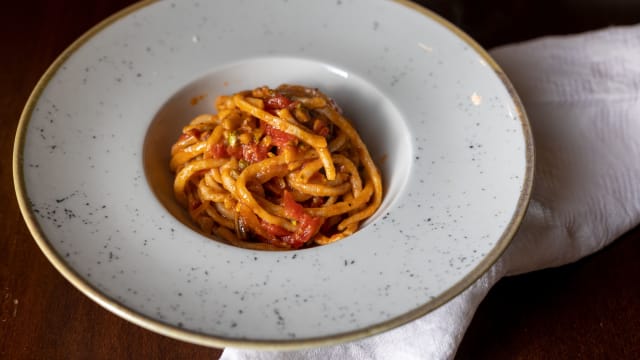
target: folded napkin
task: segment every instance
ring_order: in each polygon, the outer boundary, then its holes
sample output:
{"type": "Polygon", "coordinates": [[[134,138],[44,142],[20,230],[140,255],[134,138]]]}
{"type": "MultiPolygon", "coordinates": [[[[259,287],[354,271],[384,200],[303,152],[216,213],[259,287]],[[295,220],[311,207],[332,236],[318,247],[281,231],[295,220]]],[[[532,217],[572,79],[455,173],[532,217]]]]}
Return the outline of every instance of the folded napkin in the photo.
{"type": "Polygon", "coordinates": [[[544,38],[494,49],[491,54],[509,76],[522,99],[529,117],[535,141],[536,155],[535,177],[531,203],[518,233],[500,259],[475,283],[451,301],[420,319],[388,332],[356,342],[331,347],[289,352],[269,352],[226,349],[221,359],[452,359],[477,307],[493,285],[503,277],[566,264],[599,250],[640,222],[640,25],[625,27],[614,27],[577,35],[544,38]]]}

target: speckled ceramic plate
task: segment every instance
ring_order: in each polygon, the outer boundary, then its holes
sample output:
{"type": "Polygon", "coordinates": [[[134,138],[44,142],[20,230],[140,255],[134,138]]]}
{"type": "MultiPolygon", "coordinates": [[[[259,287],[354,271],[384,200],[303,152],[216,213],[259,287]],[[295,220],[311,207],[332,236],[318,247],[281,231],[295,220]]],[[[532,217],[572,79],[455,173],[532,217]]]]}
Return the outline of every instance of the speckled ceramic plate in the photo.
{"type": "Polygon", "coordinates": [[[178,339],[206,345],[281,349],[324,345],[357,339],[393,328],[424,315],[455,296],[487,270],[507,246],[523,216],[531,188],[533,154],[531,137],[523,108],[501,70],[478,45],[443,19],[406,1],[339,0],[335,1],[290,0],[265,2],[232,0],[210,1],[184,0],[140,3],[104,21],[69,47],[43,76],[25,107],[16,138],[14,168],[16,191],[26,221],[43,253],[71,283],[105,308],[141,326],[178,339]],[[381,208],[357,234],[331,245],[290,252],[260,252],[231,247],[196,232],[173,201],[168,163],[169,149],[183,125],[200,112],[212,112],[211,103],[217,95],[263,85],[276,86],[284,82],[319,87],[336,100],[361,133],[383,173],[385,196],[381,208]]]}

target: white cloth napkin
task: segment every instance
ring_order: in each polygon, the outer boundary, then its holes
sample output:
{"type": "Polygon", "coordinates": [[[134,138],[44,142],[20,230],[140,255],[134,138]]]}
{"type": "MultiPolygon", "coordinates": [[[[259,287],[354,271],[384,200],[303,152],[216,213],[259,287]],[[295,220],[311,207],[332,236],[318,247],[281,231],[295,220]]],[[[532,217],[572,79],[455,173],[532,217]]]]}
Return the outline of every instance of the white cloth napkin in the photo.
{"type": "Polygon", "coordinates": [[[272,352],[226,349],[221,358],[225,360],[286,359],[448,359],[453,357],[478,305],[495,283],[503,277],[566,264],[599,250],[640,222],[640,25],[624,27],[614,27],[576,35],[544,38],[494,49],[491,54],[511,79],[527,110],[535,140],[536,156],[535,176],[532,200],[519,232],[503,255],[485,275],[453,300],[420,319],[391,331],[359,341],[332,347],[290,352],[272,352]]]}

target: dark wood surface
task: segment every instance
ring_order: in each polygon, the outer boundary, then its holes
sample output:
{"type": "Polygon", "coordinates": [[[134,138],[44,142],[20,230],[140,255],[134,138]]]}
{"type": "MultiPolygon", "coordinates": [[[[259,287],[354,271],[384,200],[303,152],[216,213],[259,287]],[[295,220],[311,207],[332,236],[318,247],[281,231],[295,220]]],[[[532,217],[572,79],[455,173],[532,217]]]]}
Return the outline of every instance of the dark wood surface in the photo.
{"type": "MultiPolygon", "coordinates": [[[[98,306],[68,283],[49,263],[36,245],[22,220],[13,189],[12,168],[12,147],[19,116],[33,87],[51,62],[75,39],[104,18],[131,4],[132,0],[7,1],[0,12],[0,167],[0,184],[3,188],[0,211],[0,326],[0,359],[75,359],[168,358],[217,359],[222,351],[177,341],[148,331],[121,319],[98,306]]],[[[457,359],[636,359],[640,354],[640,228],[636,228],[605,249],[574,264],[501,280],[483,302],[462,342],[457,359]]],[[[611,25],[640,23],[640,1],[579,0],[525,1],[424,0],[419,1],[459,26],[486,47],[533,38],[542,35],[578,32],[611,25]]]]}

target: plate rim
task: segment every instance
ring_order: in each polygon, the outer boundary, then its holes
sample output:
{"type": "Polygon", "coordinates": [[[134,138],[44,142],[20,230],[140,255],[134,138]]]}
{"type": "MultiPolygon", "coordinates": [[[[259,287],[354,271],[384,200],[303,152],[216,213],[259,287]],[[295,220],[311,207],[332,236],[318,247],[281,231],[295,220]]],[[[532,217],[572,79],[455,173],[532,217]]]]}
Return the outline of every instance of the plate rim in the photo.
{"type": "Polygon", "coordinates": [[[78,290],[105,309],[128,321],[153,332],[179,340],[199,345],[222,348],[227,347],[249,348],[259,350],[291,350],[333,345],[361,339],[393,329],[422,317],[453,299],[477,281],[498,260],[509,245],[519,228],[526,213],[532,193],[534,175],[535,153],[534,140],[529,121],[523,104],[510,80],[501,68],[483,47],[461,29],[433,11],[417,3],[407,0],[390,0],[434,21],[452,33],[475,51],[500,80],[512,101],[523,132],[526,164],[522,186],[512,217],[494,246],[473,269],[441,294],[415,309],[383,322],[352,331],[312,338],[284,340],[249,340],[223,337],[191,331],[173,326],[137,312],[123,305],[103,293],[80,276],[55,250],[38,224],[27,198],[23,168],[23,150],[28,126],[37,101],[55,74],[72,54],[88,42],[96,35],[117,21],[145,7],[158,2],[158,0],[142,0],[118,11],[96,24],[71,43],[51,64],[40,78],[29,96],[20,116],[14,140],[12,168],[15,193],[20,211],[30,233],[45,256],[58,272],[78,290]]]}

